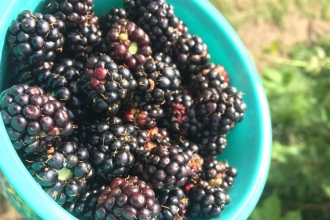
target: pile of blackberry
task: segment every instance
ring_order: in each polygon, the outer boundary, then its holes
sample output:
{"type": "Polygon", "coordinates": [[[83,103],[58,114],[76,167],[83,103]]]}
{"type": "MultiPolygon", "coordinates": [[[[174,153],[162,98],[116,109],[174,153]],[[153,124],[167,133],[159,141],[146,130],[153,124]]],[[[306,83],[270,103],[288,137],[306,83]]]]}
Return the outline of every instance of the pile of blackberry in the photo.
{"type": "Polygon", "coordinates": [[[182,20],[176,16],[174,7],[163,0],[124,0],[121,8],[111,7],[101,17],[94,14],[94,0],[46,0],[46,7],[39,12],[23,10],[8,28],[7,43],[10,49],[8,79],[8,88],[0,94],[0,106],[1,116],[11,141],[19,156],[34,179],[50,197],[70,213],[80,219],[216,219],[231,200],[227,190],[234,185],[237,169],[226,162],[215,159],[227,148],[227,135],[244,117],[246,106],[243,100],[243,94],[230,84],[230,75],[221,64],[211,62],[206,43],[198,36],[192,34],[182,20]]]}

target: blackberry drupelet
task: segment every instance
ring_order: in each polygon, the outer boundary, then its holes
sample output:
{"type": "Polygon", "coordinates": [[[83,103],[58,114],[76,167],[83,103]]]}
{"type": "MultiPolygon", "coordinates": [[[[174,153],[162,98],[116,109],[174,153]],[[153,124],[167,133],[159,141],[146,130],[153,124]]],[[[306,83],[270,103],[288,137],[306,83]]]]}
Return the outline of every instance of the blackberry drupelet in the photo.
{"type": "Polygon", "coordinates": [[[174,219],[177,220],[182,219],[180,220],[188,219],[185,217],[186,207],[188,206],[189,200],[182,189],[180,188],[176,188],[176,189],[169,191],[164,191],[156,192],[157,198],[158,201],[161,207],[161,213],[159,217],[159,219],[166,219],[170,220],[174,219]]]}
{"type": "Polygon", "coordinates": [[[42,187],[57,203],[61,205],[68,201],[68,202],[73,201],[78,197],[80,192],[86,187],[86,181],[93,176],[94,171],[91,165],[88,161],[89,153],[87,148],[80,148],[76,142],[61,142],[56,144],[48,150],[32,161],[27,161],[28,164],[27,169],[34,178],[42,187]]]}
{"type": "Polygon", "coordinates": [[[91,13],[92,15],[93,7],[93,0],[48,0],[48,2],[45,8],[44,13],[48,13],[51,14],[65,22],[66,28],[68,29],[72,29],[86,22],[87,18],[91,13]]]}
{"type": "Polygon", "coordinates": [[[234,87],[229,86],[220,92],[213,88],[204,89],[198,98],[197,103],[197,112],[199,119],[203,124],[203,130],[209,133],[210,136],[215,135],[223,135],[227,133],[234,128],[235,124],[243,120],[245,109],[246,111],[246,105],[242,99],[242,94],[234,87]]]}
{"type": "Polygon", "coordinates": [[[102,31],[105,33],[106,33],[110,30],[111,26],[117,22],[121,19],[127,19],[127,14],[125,9],[121,8],[119,8],[113,7],[101,18],[101,23],[100,21],[102,31]]]}
{"type": "Polygon", "coordinates": [[[44,91],[39,87],[32,87],[25,84],[18,84],[20,85],[15,85],[3,91],[0,96],[0,105],[1,115],[5,125],[7,132],[12,143],[16,150],[20,151],[24,151],[31,154],[44,152],[46,150],[51,146],[53,142],[71,134],[74,128],[73,124],[69,118],[67,108],[53,97],[44,93],[44,91]]]}
{"type": "Polygon", "coordinates": [[[133,22],[126,19],[121,19],[114,23],[111,27],[107,33],[105,37],[105,43],[108,49],[108,53],[115,62],[119,64],[124,64],[128,69],[134,70],[137,65],[143,65],[146,61],[148,57],[152,54],[149,37],[144,31],[133,22]]]}
{"type": "Polygon", "coordinates": [[[171,48],[170,52],[172,60],[177,66],[182,75],[183,79],[185,79],[185,82],[188,86],[190,81],[192,76],[197,73],[200,68],[208,64],[210,60],[210,56],[207,46],[199,36],[188,34],[186,34],[179,37],[175,44],[171,48]]]}
{"type": "Polygon", "coordinates": [[[42,62],[50,62],[54,60],[57,53],[61,52],[64,42],[64,38],[62,34],[64,30],[65,26],[63,21],[54,17],[53,15],[47,14],[34,13],[27,10],[23,10],[17,17],[13,22],[8,29],[8,41],[10,48],[13,52],[13,56],[20,60],[26,60],[33,66],[38,66],[42,64],[42,62]]]}
{"type": "MultiPolygon", "coordinates": [[[[184,25],[183,21],[178,18],[174,13],[174,9],[172,5],[168,4],[164,1],[153,1],[147,5],[146,10],[143,15],[139,15],[139,19],[137,23],[149,36],[153,52],[163,52],[167,53],[174,44],[176,43],[177,39],[188,32],[188,28],[184,25]]],[[[143,10],[138,9],[138,12],[143,10]]]]}
{"type": "Polygon", "coordinates": [[[153,189],[148,186],[147,183],[135,176],[124,178],[117,178],[111,181],[109,186],[105,188],[101,194],[98,199],[98,204],[96,208],[96,213],[95,217],[97,220],[110,219],[152,219],[157,219],[160,213],[160,205],[157,203],[153,189]]]}
{"type": "Polygon", "coordinates": [[[216,186],[221,188],[224,190],[226,190],[231,187],[234,183],[234,179],[237,175],[237,169],[231,166],[229,166],[228,162],[225,162],[219,161],[214,157],[209,157],[204,159],[203,170],[201,177],[202,179],[206,181],[212,186],[216,186]]]}
{"type": "Polygon", "coordinates": [[[124,177],[130,170],[134,166],[135,160],[134,154],[137,149],[134,148],[137,147],[135,136],[136,131],[131,125],[127,124],[123,124],[120,118],[114,116],[91,125],[87,133],[89,135],[88,142],[90,146],[91,159],[90,160],[94,166],[96,171],[96,174],[110,180],[116,177],[124,177]]]}
{"type": "Polygon", "coordinates": [[[137,161],[136,170],[146,181],[152,185],[154,189],[161,190],[172,190],[185,184],[191,171],[190,170],[189,161],[191,156],[179,148],[174,147],[167,145],[169,146],[156,146],[149,151],[146,151],[138,155],[137,161]]]}
{"type": "Polygon", "coordinates": [[[186,216],[190,219],[211,219],[219,217],[222,211],[225,207],[230,202],[229,195],[219,187],[215,187],[210,185],[206,182],[200,179],[196,185],[190,188],[188,192],[189,204],[187,208],[186,216]]]}
{"type": "Polygon", "coordinates": [[[154,103],[162,105],[167,104],[168,106],[172,102],[174,94],[177,94],[181,85],[181,78],[180,73],[175,66],[176,65],[171,65],[162,61],[159,61],[149,57],[144,65],[138,65],[134,71],[133,70],[133,75],[136,80],[137,84],[136,90],[131,100],[132,104],[137,103],[141,105],[141,103],[154,103]]]}
{"type": "Polygon", "coordinates": [[[105,112],[109,115],[115,115],[119,110],[122,101],[127,97],[131,95],[135,90],[136,86],[136,82],[131,74],[130,70],[122,66],[115,63],[108,55],[103,55],[98,57],[91,57],[87,59],[87,67],[85,71],[80,75],[80,87],[82,95],[86,96],[85,101],[86,105],[91,105],[91,109],[96,112],[105,112]]]}

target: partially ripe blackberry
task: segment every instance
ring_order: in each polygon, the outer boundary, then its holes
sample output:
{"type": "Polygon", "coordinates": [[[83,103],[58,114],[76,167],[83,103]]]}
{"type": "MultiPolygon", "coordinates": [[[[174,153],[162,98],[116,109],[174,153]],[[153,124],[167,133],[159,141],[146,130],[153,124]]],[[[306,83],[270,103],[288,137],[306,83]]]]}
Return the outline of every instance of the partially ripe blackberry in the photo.
{"type": "Polygon", "coordinates": [[[70,29],[74,28],[82,24],[86,21],[88,16],[92,13],[93,7],[93,0],[48,0],[48,3],[45,8],[44,13],[48,13],[53,15],[65,22],[67,28],[70,29]]]}
{"type": "Polygon", "coordinates": [[[231,166],[226,162],[219,161],[214,157],[207,157],[209,158],[205,158],[204,163],[202,167],[203,171],[201,175],[201,178],[206,181],[212,186],[216,186],[222,188],[223,190],[227,190],[228,188],[232,187],[234,183],[234,179],[237,175],[237,170],[236,168],[231,166]]]}
{"type": "Polygon", "coordinates": [[[51,146],[53,142],[71,134],[74,128],[73,124],[69,117],[67,108],[53,97],[44,93],[44,91],[39,87],[32,87],[25,84],[18,84],[20,85],[15,85],[3,91],[0,96],[0,105],[1,115],[5,125],[8,135],[16,150],[24,151],[31,154],[44,152],[46,150],[51,146]]]}
{"type": "Polygon", "coordinates": [[[166,147],[162,146],[156,146],[149,151],[139,154],[137,163],[136,168],[138,173],[157,190],[172,190],[176,188],[184,185],[188,178],[190,174],[190,170],[189,161],[191,156],[185,152],[181,149],[175,147],[169,146],[166,147]]]}
{"type": "Polygon", "coordinates": [[[76,142],[61,142],[56,144],[51,148],[32,161],[26,161],[28,164],[27,168],[33,177],[54,200],[61,204],[68,201],[74,201],[79,195],[82,190],[86,187],[85,183],[89,178],[93,177],[94,173],[92,166],[88,161],[89,153],[87,148],[80,148],[76,142]]]}
{"type": "Polygon", "coordinates": [[[149,129],[157,126],[157,121],[162,119],[165,115],[164,111],[160,105],[158,104],[143,104],[145,105],[135,107],[131,107],[126,110],[123,114],[123,119],[126,121],[131,123],[137,127],[143,129],[149,129]]]}
{"type": "Polygon", "coordinates": [[[139,16],[138,24],[149,36],[153,52],[163,52],[167,53],[170,49],[182,35],[187,33],[188,29],[180,19],[175,15],[173,5],[168,4],[164,1],[153,1],[147,5],[146,10],[143,14],[139,16]]]}
{"type": "Polygon", "coordinates": [[[111,27],[107,33],[105,37],[105,42],[108,49],[108,53],[110,56],[116,63],[123,64],[128,68],[132,70],[136,68],[137,65],[143,65],[146,61],[148,57],[152,54],[149,37],[144,31],[133,22],[126,19],[121,19],[114,23],[111,27]]]}
{"type": "Polygon", "coordinates": [[[54,17],[53,15],[47,14],[34,13],[27,10],[23,10],[17,17],[13,22],[8,29],[9,34],[7,39],[14,56],[19,60],[26,60],[33,66],[37,66],[44,62],[49,62],[54,60],[57,53],[61,52],[64,42],[63,33],[65,26],[63,21],[54,17]]]}
{"type": "Polygon", "coordinates": [[[105,34],[106,33],[110,30],[111,26],[117,22],[121,19],[127,19],[127,14],[125,9],[121,8],[112,7],[106,14],[104,14],[101,20],[101,24],[102,30],[105,34]]]}
{"type": "Polygon", "coordinates": [[[189,204],[189,200],[182,189],[178,188],[170,191],[164,191],[156,192],[158,199],[158,201],[161,207],[161,214],[159,218],[160,219],[166,219],[170,220],[175,219],[186,219],[185,216],[186,208],[189,204]]]}
{"type": "Polygon", "coordinates": [[[110,115],[115,115],[119,110],[122,101],[127,97],[131,95],[131,93],[135,91],[136,86],[136,82],[131,74],[130,70],[122,66],[115,63],[108,55],[103,55],[98,57],[92,57],[88,58],[87,62],[86,69],[80,76],[80,89],[81,93],[85,96],[85,102],[87,105],[91,105],[91,109],[96,112],[105,112],[110,115]]]}
{"type": "Polygon", "coordinates": [[[96,213],[95,217],[97,220],[110,219],[157,219],[160,213],[160,206],[156,200],[154,190],[148,186],[147,183],[135,176],[131,177],[123,178],[117,178],[111,181],[108,187],[105,188],[101,194],[98,199],[98,204],[96,208],[96,213]]]}
{"type": "Polygon", "coordinates": [[[166,116],[166,120],[163,124],[163,126],[166,126],[172,137],[176,139],[187,137],[193,138],[200,132],[202,128],[202,124],[197,117],[196,106],[194,98],[186,90],[182,90],[182,91],[176,94],[170,105],[165,108],[166,116]]]}
{"type": "Polygon", "coordinates": [[[187,208],[186,216],[190,219],[209,219],[218,218],[225,207],[230,202],[230,198],[228,194],[219,187],[215,187],[210,185],[206,182],[200,179],[196,185],[189,189],[188,194],[189,201],[189,205],[187,208]]]}
{"type": "Polygon", "coordinates": [[[177,66],[186,82],[188,84],[193,74],[196,74],[200,68],[208,64],[210,60],[210,56],[207,46],[199,36],[188,34],[186,34],[179,37],[176,42],[171,48],[170,54],[173,61],[177,66]]]}
{"type": "Polygon", "coordinates": [[[136,80],[137,84],[136,91],[131,99],[131,103],[155,103],[163,105],[166,104],[170,105],[174,95],[178,92],[181,85],[181,78],[180,73],[177,69],[176,66],[162,61],[156,60],[152,58],[148,58],[144,65],[138,65],[132,74],[136,80]]]}

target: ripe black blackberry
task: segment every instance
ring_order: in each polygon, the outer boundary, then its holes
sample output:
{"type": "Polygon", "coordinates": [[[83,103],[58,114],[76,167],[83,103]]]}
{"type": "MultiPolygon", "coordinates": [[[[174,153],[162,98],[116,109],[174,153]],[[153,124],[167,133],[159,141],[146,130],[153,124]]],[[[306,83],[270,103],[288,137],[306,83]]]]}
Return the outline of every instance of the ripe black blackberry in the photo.
{"type": "Polygon", "coordinates": [[[217,134],[215,135],[208,131],[210,130],[204,130],[199,133],[196,137],[196,142],[199,154],[204,157],[215,156],[220,155],[226,149],[227,143],[227,139],[226,134],[217,134]]]}
{"type": "Polygon", "coordinates": [[[180,188],[176,188],[176,189],[169,191],[159,191],[161,192],[156,191],[157,200],[159,203],[161,207],[161,213],[159,217],[159,219],[166,219],[170,220],[175,219],[186,219],[185,215],[186,209],[189,203],[188,197],[185,195],[184,191],[180,188]]]}
{"type": "Polygon", "coordinates": [[[207,136],[218,135],[223,135],[227,133],[234,128],[235,124],[243,120],[245,109],[246,111],[246,105],[242,99],[242,94],[234,87],[227,87],[220,92],[213,88],[204,89],[198,98],[197,102],[197,113],[200,120],[204,125],[203,130],[209,133],[207,136]]]}
{"type": "Polygon", "coordinates": [[[196,35],[186,34],[179,37],[176,42],[171,48],[170,54],[173,61],[177,66],[182,75],[183,79],[185,79],[185,83],[188,84],[191,79],[192,75],[196,74],[200,68],[208,64],[210,60],[210,56],[207,46],[200,37],[196,35]]]}
{"type": "Polygon", "coordinates": [[[39,153],[48,149],[53,142],[71,134],[74,128],[73,124],[69,118],[67,108],[53,97],[45,94],[43,90],[39,87],[32,87],[25,84],[18,84],[20,85],[15,85],[3,91],[0,96],[0,105],[1,115],[5,125],[8,135],[16,150],[28,153],[39,153]]]}
{"type": "Polygon", "coordinates": [[[66,53],[75,58],[85,60],[90,54],[99,52],[99,46],[102,40],[103,34],[100,27],[99,20],[97,16],[92,14],[85,19],[87,20],[75,28],[67,30],[64,34],[66,40],[64,49],[66,53]]]}
{"type": "Polygon", "coordinates": [[[124,178],[117,178],[111,181],[110,185],[104,189],[102,193],[98,199],[98,204],[96,208],[96,212],[95,219],[99,220],[108,219],[157,219],[160,213],[160,206],[156,200],[154,191],[147,184],[147,183],[135,176],[124,178]]]}
{"type": "Polygon", "coordinates": [[[89,153],[87,148],[80,148],[76,142],[61,142],[56,144],[51,148],[32,161],[26,161],[30,164],[26,167],[34,178],[53,199],[62,205],[66,202],[74,201],[82,190],[86,187],[86,182],[88,179],[93,177],[94,172],[92,166],[88,161],[89,153]]]}
{"type": "Polygon", "coordinates": [[[219,161],[214,157],[207,157],[209,158],[205,158],[204,163],[202,167],[203,168],[203,172],[201,174],[201,178],[206,181],[212,186],[220,187],[221,189],[226,190],[231,187],[234,183],[234,179],[237,175],[237,169],[231,166],[229,166],[228,162],[225,162],[219,161]]]}
{"type": "Polygon", "coordinates": [[[164,0],[125,0],[124,2],[124,6],[126,13],[127,11],[128,17],[129,19],[135,22],[138,22],[139,18],[143,15],[146,10],[147,12],[147,7],[149,4],[150,3],[154,1],[165,2],[164,0]]]}
{"type": "Polygon", "coordinates": [[[160,120],[165,117],[165,114],[162,108],[159,104],[143,104],[145,105],[134,107],[129,107],[123,114],[122,118],[126,121],[141,129],[149,129],[157,126],[157,121],[160,120]]]}
{"type": "Polygon", "coordinates": [[[136,168],[137,172],[149,183],[153,186],[154,189],[161,190],[172,190],[176,188],[184,185],[188,178],[190,174],[190,170],[189,161],[191,156],[182,150],[182,149],[170,146],[165,147],[163,146],[156,146],[149,151],[145,151],[138,156],[136,168]]]}
{"type": "Polygon", "coordinates": [[[27,10],[23,10],[17,17],[13,22],[8,29],[9,34],[7,39],[14,56],[19,60],[26,60],[33,66],[39,66],[43,62],[50,62],[54,60],[57,53],[61,52],[64,42],[64,38],[62,34],[64,30],[65,26],[63,21],[54,17],[53,15],[47,14],[34,13],[27,10]]]}
{"type": "Polygon", "coordinates": [[[51,14],[65,22],[66,27],[67,29],[71,29],[76,27],[86,22],[87,18],[91,13],[92,15],[93,7],[93,0],[48,0],[48,4],[47,2],[44,12],[45,13],[47,13],[51,14]]]}
{"type": "Polygon", "coordinates": [[[210,185],[206,182],[200,179],[196,185],[189,189],[188,193],[189,203],[187,209],[186,216],[190,219],[209,219],[218,218],[225,206],[230,203],[230,198],[228,194],[219,187],[215,187],[210,185]]]}
{"type": "Polygon", "coordinates": [[[213,88],[220,92],[224,89],[228,87],[229,85],[230,80],[226,71],[223,66],[211,63],[202,68],[196,73],[197,74],[192,76],[190,86],[191,90],[194,91],[194,96],[197,97],[203,92],[203,90],[210,88],[213,88]]]}
{"type": "Polygon", "coordinates": [[[177,69],[175,65],[171,65],[165,62],[156,60],[152,58],[149,58],[144,65],[138,65],[134,71],[133,70],[133,75],[137,82],[136,90],[131,100],[132,103],[154,103],[162,105],[166,104],[170,105],[174,95],[178,92],[181,85],[181,78],[180,73],[177,69]]]}
{"type": "Polygon", "coordinates": [[[125,9],[121,8],[112,7],[106,14],[103,15],[103,16],[100,23],[101,23],[101,28],[104,33],[106,33],[110,30],[111,26],[117,22],[121,19],[127,19],[127,14],[125,9]]]}
{"type": "Polygon", "coordinates": [[[104,189],[108,186],[109,182],[107,180],[106,182],[104,178],[95,178],[91,180],[89,180],[86,184],[86,188],[81,192],[76,200],[72,202],[66,202],[62,207],[72,214],[73,215],[81,220],[88,220],[93,219],[95,218],[95,214],[98,198],[101,194],[104,189]]]}
{"type": "Polygon", "coordinates": [[[146,61],[148,57],[152,54],[149,37],[144,31],[133,22],[126,19],[120,19],[113,24],[107,33],[105,37],[105,42],[108,49],[108,53],[115,62],[119,64],[124,64],[128,68],[132,70],[136,68],[137,65],[143,65],[146,61]]]}
{"type": "MultiPolygon", "coordinates": [[[[153,52],[163,52],[167,53],[170,49],[172,45],[174,45],[178,38],[187,33],[188,29],[180,19],[175,15],[173,5],[168,4],[164,1],[153,1],[147,5],[146,10],[139,19],[137,23],[149,36],[153,52]]],[[[141,11],[139,8],[137,12],[141,11]]]]}
{"type": "Polygon", "coordinates": [[[110,115],[115,115],[119,110],[122,101],[133,92],[135,91],[136,86],[136,82],[131,74],[130,70],[122,66],[115,63],[108,55],[103,55],[98,57],[91,57],[87,59],[86,69],[80,76],[80,89],[81,93],[85,96],[85,102],[87,105],[91,105],[91,109],[96,112],[106,112],[110,115]]]}
{"type": "Polygon", "coordinates": [[[91,147],[90,150],[91,156],[90,160],[94,166],[96,171],[96,174],[110,180],[116,177],[122,177],[126,175],[134,165],[135,161],[134,152],[136,151],[135,147],[137,147],[135,136],[134,136],[136,132],[133,126],[126,124],[122,124],[121,118],[115,117],[111,117],[107,119],[97,122],[89,127],[87,134],[89,135],[88,142],[91,147]]]}
{"type": "Polygon", "coordinates": [[[9,69],[10,71],[10,76],[9,83],[10,85],[25,84],[32,86],[38,85],[38,82],[36,81],[34,76],[36,71],[37,72],[43,70],[49,70],[53,67],[53,62],[43,62],[39,65],[33,66],[26,60],[19,60],[14,56],[11,55],[9,59],[10,59],[9,69]]]}

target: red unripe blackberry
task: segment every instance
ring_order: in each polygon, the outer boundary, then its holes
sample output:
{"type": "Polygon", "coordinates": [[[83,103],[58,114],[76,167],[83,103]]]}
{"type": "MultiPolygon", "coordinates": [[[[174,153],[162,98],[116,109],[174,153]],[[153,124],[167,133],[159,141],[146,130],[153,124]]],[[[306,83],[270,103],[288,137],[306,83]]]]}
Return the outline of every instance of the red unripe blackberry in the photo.
{"type": "Polygon", "coordinates": [[[124,178],[116,178],[110,182],[110,185],[104,189],[102,193],[98,199],[98,204],[96,208],[96,213],[95,217],[97,220],[110,219],[157,219],[160,212],[160,206],[156,200],[154,191],[147,184],[147,183],[135,176],[124,178]]]}
{"type": "Polygon", "coordinates": [[[15,85],[2,92],[0,96],[0,108],[2,117],[10,139],[17,150],[25,151],[27,153],[37,153],[45,151],[51,145],[53,141],[57,141],[66,136],[70,135],[73,131],[74,127],[69,117],[67,108],[53,97],[44,93],[44,91],[39,87],[32,87],[25,84],[18,84],[20,85],[15,85]]]}
{"type": "Polygon", "coordinates": [[[137,161],[138,160],[136,167],[138,173],[148,182],[156,189],[161,190],[172,190],[176,188],[184,185],[188,178],[191,172],[190,171],[189,161],[191,156],[182,150],[182,149],[170,146],[165,147],[163,146],[157,146],[148,151],[139,154],[137,161]]]}
{"type": "Polygon", "coordinates": [[[31,66],[39,66],[43,62],[49,62],[54,60],[57,53],[61,51],[64,44],[64,38],[62,34],[64,30],[65,26],[62,20],[56,18],[52,15],[48,14],[33,13],[27,10],[23,10],[16,18],[8,29],[9,34],[8,38],[8,42],[14,56],[19,60],[27,60],[31,66]]]}
{"type": "Polygon", "coordinates": [[[150,42],[149,37],[144,31],[133,22],[126,19],[121,19],[114,23],[108,31],[105,37],[105,42],[110,56],[115,62],[119,64],[124,64],[128,68],[132,70],[138,65],[144,64],[148,58],[152,53],[151,47],[149,46],[150,42]]]}

